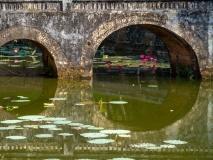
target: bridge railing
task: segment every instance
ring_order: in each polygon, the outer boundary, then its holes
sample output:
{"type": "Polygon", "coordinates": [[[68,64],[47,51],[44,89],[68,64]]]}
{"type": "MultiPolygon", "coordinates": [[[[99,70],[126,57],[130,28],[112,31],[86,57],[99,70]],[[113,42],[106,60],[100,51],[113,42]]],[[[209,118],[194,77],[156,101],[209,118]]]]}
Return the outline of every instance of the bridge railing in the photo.
{"type": "Polygon", "coordinates": [[[61,1],[57,1],[53,2],[54,1],[37,2],[33,1],[29,2],[25,1],[27,2],[21,1],[23,2],[18,1],[16,2],[0,2],[0,11],[49,11],[62,11],[62,3],[61,1]]]}
{"type": "Polygon", "coordinates": [[[85,10],[92,10],[96,11],[101,10],[139,10],[154,10],[177,9],[213,9],[213,2],[211,1],[205,2],[205,3],[201,1],[196,1],[198,2],[90,2],[86,3],[80,2],[75,2],[71,3],[70,10],[80,10],[78,11],[85,10]]]}

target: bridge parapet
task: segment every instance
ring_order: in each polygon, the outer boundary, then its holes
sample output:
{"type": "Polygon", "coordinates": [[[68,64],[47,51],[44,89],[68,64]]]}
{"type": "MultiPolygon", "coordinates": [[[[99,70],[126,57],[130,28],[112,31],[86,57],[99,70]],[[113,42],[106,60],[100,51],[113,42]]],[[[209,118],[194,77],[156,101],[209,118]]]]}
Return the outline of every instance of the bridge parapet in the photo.
{"type": "Polygon", "coordinates": [[[0,11],[47,11],[49,12],[54,11],[54,12],[58,11],[62,11],[63,7],[62,6],[62,1],[55,1],[49,0],[47,1],[15,1],[9,2],[11,1],[1,1],[0,4],[0,11]]]}
{"type": "Polygon", "coordinates": [[[203,3],[202,1],[197,1],[195,2],[87,2],[89,3],[81,2],[75,2],[71,3],[70,10],[80,10],[78,11],[85,10],[92,10],[96,11],[101,10],[101,11],[106,10],[134,10],[138,11],[145,10],[158,10],[177,9],[213,9],[213,2],[211,1],[203,3]]]}

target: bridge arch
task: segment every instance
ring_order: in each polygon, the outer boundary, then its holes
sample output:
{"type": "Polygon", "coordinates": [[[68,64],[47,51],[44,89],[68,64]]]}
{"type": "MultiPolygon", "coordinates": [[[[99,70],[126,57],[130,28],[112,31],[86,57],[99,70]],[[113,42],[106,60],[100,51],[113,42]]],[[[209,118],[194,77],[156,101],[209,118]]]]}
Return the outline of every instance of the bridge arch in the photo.
{"type": "Polygon", "coordinates": [[[134,25],[140,26],[152,32],[160,38],[165,44],[168,50],[170,58],[171,66],[171,72],[175,75],[178,71],[177,65],[180,65],[192,69],[199,77],[201,71],[206,69],[211,65],[211,61],[210,56],[207,49],[205,45],[199,37],[194,31],[180,23],[168,18],[166,14],[143,12],[145,13],[140,13],[128,14],[120,16],[117,16],[108,21],[104,22],[94,29],[94,30],[84,45],[83,52],[82,50],[81,65],[88,67],[86,68],[91,68],[91,75],[92,73],[92,61],[97,49],[104,39],[112,33],[122,28],[134,25]]]}
{"type": "Polygon", "coordinates": [[[46,56],[46,58],[51,58],[52,60],[50,65],[53,67],[54,72],[55,76],[59,76],[60,78],[60,69],[62,68],[62,64],[66,63],[67,61],[61,48],[57,42],[49,35],[43,31],[40,30],[35,28],[23,26],[16,26],[18,27],[14,27],[10,28],[0,31],[0,46],[1,46],[13,40],[18,39],[26,39],[34,43],[42,52],[44,56],[43,55],[43,60],[46,56]]]}

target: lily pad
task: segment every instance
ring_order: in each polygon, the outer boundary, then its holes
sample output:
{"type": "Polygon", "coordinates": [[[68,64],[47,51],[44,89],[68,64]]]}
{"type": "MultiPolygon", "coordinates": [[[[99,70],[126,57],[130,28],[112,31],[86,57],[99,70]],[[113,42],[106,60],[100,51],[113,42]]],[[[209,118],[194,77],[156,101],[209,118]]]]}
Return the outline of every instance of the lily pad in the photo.
{"type": "Polygon", "coordinates": [[[39,138],[49,138],[53,137],[52,134],[37,134],[36,137],[39,138]]]}
{"type": "Polygon", "coordinates": [[[47,117],[42,119],[45,121],[62,121],[66,120],[66,118],[60,117],[47,117]]]}
{"type": "Polygon", "coordinates": [[[11,100],[11,102],[29,102],[31,100],[11,100]]]}
{"type": "Polygon", "coordinates": [[[67,100],[67,98],[49,98],[49,100],[67,100]]]}
{"type": "Polygon", "coordinates": [[[155,85],[148,85],[149,88],[157,88],[159,86],[155,85]]]}
{"type": "Polygon", "coordinates": [[[128,158],[115,158],[111,159],[107,159],[110,160],[134,160],[136,159],[128,158]]]}
{"type": "Polygon", "coordinates": [[[99,133],[84,133],[80,134],[80,135],[86,138],[103,138],[109,136],[107,134],[99,133]]]}
{"type": "Polygon", "coordinates": [[[9,139],[16,140],[26,139],[26,137],[22,136],[9,136],[5,138],[9,139]]]}
{"type": "Polygon", "coordinates": [[[101,127],[89,127],[86,129],[91,130],[103,130],[105,128],[101,127]]]}
{"type": "Polygon", "coordinates": [[[88,143],[97,144],[101,144],[112,143],[116,141],[112,139],[95,139],[93,140],[87,141],[88,143]]]}
{"type": "Polygon", "coordinates": [[[74,126],[83,126],[85,124],[77,123],[71,123],[67,125],[74,126]]]}
{"type": "Polygon", "coordinates": [[[100,133],[111,134],[127,134],[131,132],[128,130],[103,130],[101,131],[100,132],[100,133]]]}
{"type": "Polygon", "coordinates": [[[160,145],[160,147],[165,148],[176,148],[176,146],[171,144],[167,144],[165,145],[160,145]]]}
{"type": "Polygon", "coordinates": [[[4,120],[6,121],[1,121],[1,123],[10,124],[19,123],[24,121],[20,120],[4,120]]]}
{"type": "Polygon", "coordinates": [[[111,101],[108,103],[115,104],[127,104],[129,102],[123,101],[111,101]]]}
{"type": "Polygon", "coordinates": [[[68,121],[62,120],[64,121],[55,121],[52,123],[57,124],[70,124],[71,122],[72,121],[68,121]]]}
{"type": "Polygon", "coordinates": [[[127,135],[123,134],[125,135],[121,134],[117,136],[121,137],[125,137],[123,138],[130,137],[131,137],[131,135],[127,135]]]}
{"type": "Polygon", "coordinates": [[[62,128],[50,128],[47,130],[52,130],[57,131],[58,130],[62,130],[62,128]]]}
{"type": "Polygon", "coordinates": [[[81,103],[76,103],[75,105],[82,106],[86,105],[81,103]]]}
{"type": "Polygon", "coordinates": [[[29,116],[24,116],[18,117],[18,119],[31,120],[35,119],[33,120],[37,119],[41,119],[46,117],[45,116],[35,115],[27,115],[29,116]]]}
{"type": "Polygon", "coordinates": [[[163,143],[176,144],[187,144],[189,142],[178,140],[166,140],[162,142],[165,142],[163,143]]]}
{"type": "Polygon", "coordinates": [[[73,136],[73,134],[67,133],[61,133],[57,135],[66,136],[73,136]]]}
{"type": "Polygon", "coordinates": [[[153,150],[157,150],[163,148],[159,146],[151,146],[149,147],[145,147],[146,149],[153,150]]]}
{"type": "Polygon", "coordinates": [[[35,128],[39,126],[37,125],[23,125],[23,127],[28,128],[35,128]]]}
{"type": "Polygon", "coordinates": [[[49,129],[52,128],[56,128],[58,126],[54,125],[40,125],[39,128],[49,129]]]}

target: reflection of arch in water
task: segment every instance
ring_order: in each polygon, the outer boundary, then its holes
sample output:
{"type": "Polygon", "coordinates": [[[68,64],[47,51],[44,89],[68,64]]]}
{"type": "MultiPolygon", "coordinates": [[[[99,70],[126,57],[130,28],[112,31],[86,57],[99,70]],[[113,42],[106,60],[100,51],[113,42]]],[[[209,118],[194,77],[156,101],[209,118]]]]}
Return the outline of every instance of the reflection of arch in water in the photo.
{"type": "MultiPolygon", "coordinates": [[[[191,109],[196,101],[197,95],[199,91],[199,83],[186,81],[187,82],[175,80],[177,81],[169,81],[167,85],[169,87],[166,95],[164,94],[165,90],[162,90],[162,94],[155,94],[154,98],[160,98],[162,99],[161,103],[157,103],[154,101],[144,101],[139,95],[137,98],[137,93],[133,95],[133,93],[125,93],[127,94],[131,94],[133,98],[128,98],[128,96],[122,96],[122,91],[125,91],[124,87],[116,92],[115,90],[108,94],[107,95],[106,90],[113,88],[113,84],[116,88],[118,84],[113,83],[109,84],[102,82],[104,87],[101,95],[101,87],[93,87],[95,88],[94,92],[97,93],[96,91],[99,90],[99,97],[103,96],[106,100],[108,96],[111,97],[116,95],[126,101],[130,102],[129,107],[125,106],[117,105],[119,106],[114,106],[115,110],[113,110],[113,114],[110,113],[112,106],[108,106],[107,113],[108,117],[112,117],[122,116],[123,121],[119,123],[121,124],[123,123],[127,126],[134,129],[139,130],[147,131],[152,130],[158,130],[173,123],[178,120],[185,116],[191,109]],[[116,110],[119,110],[117,115],[115,114],[116,110]]],[[[146,92],[146,97],[153,97],[154,91],[153,93],[151,89],[150,92],[146,92]]],[[[160,84],[158,84],[158,87],[161,88],[160,84]]],[[[127,86],[127,88],[132,85],[127,86]]],[[[135,86],[136,88],[139,86],[135,86]]]]}
{"type": "Polygon", "coordinates": [[[44,109],[45,111],[44,104],[44,103],[48,103],[52,102],[48,98],[54,97],[57,86],[57,80],[55,79],[34,78],[25,78],[15,77],[11,78],[5,77],[0,79],[2,80],[0,85],[1,87],[0,94],[1,100],[3,97],[7,97],[14,96],[11,98],[16,99],[20,99],[16,96],[29,96],[31,101],[30,102],[16,103],[11,103],[9,99],[6,103],[5,99],[2,103],[6,106],[11,105],[11,104],[19,106],[19,108],[14,110],[9,114],[13,115],[17,115],[15,114],[22,115],[32,115],[42,113],[44,109]],[[13,93],[13,95],[10,94],[13,93]]]}

